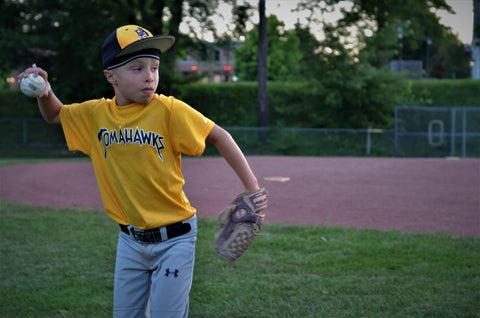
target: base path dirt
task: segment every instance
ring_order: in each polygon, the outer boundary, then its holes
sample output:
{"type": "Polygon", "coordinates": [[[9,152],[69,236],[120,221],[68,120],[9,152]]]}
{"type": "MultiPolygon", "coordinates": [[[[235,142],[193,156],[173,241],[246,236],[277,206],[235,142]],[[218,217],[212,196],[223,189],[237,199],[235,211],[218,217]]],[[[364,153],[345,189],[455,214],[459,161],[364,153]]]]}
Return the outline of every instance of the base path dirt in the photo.
{"type": "MultiPolygon", "coordinates": [[[[423,232],[443,232],[459,235],[480,236],[480,159],[356,158],[249,157],[249,161],[262,186],[266,187],[271,195],[266,219],[266,223],[307,224],[377,229],[383,231],[396,230],[414,233],[423,232]]],[[[43,206],[103,208],[90,162],[64,162],[56,163],[29,164],[0,167],[0,198],[7,200],[43,206]]],[[[184,158],[183,163],[183,172],[186,180],[185,191],[191,202],[197,209],[199,217],[216,217],[235,195],[243,191],[242,185],[223,158],[184,158]]]]}

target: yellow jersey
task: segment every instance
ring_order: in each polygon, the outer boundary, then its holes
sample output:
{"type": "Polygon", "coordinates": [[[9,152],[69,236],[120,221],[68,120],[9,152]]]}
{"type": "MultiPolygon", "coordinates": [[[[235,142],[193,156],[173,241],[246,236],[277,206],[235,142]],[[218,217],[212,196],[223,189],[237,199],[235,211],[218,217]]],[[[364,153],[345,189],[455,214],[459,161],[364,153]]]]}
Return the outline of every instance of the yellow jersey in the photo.
{"type": "Polygon", "coordinates": [[[148,104],[133,104],[121,107],[117,106],[115,99],[101,99],[63,106],[60,113],[61,122],[69,150],[83,152],[91,158],[97,182],[106,212],[117,223],[136,226],[142,229],[150,229],[181,221],[191,217],[197,212],[190,204],[183,191],[184,179],[181,169],[181,154],[200,156],[205,148],[205,141],[215,123],[185,103],[173,97],[155,94],[148,104]]]}

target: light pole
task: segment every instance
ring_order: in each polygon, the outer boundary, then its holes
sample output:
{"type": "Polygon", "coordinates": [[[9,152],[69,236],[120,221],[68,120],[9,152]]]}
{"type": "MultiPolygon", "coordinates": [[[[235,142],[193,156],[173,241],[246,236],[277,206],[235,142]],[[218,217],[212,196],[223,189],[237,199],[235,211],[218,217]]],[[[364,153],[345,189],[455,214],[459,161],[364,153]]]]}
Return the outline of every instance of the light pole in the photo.
{"type": "Polygon", "coordinates": [[[399,71],[401,72],[403,69],[403,27],[399,26],[401,27],[397,27],[397,37],[399,41],[399,45],[400,49],[399,54],[399,71]]]}
{"type": "Polygon", "coordinates": [[[474,14],[473,35],[471,47],[471,64],[470,62],[471,68],[471,75],[472,79],[480,79],[480,34],[478,34],[478,29],[480,25],[480,1],[475,0],[473,4],[474,14]]]}
{"type": "Polygon", "coordinates": [[[429,74],[429,62],[430,56],[429,49],[432,43],[432,39],[429,37],[427,37],[426,40],[426,66],[425,70],[426,76],[427,78],[429,74]]]}

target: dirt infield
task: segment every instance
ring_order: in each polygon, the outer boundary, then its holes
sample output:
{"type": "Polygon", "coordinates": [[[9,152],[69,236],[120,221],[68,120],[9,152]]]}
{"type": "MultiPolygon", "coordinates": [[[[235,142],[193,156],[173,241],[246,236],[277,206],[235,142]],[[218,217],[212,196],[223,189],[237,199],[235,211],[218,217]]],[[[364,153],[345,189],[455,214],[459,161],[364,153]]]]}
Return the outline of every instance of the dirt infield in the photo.
{"type": "MultiPolygon", "coordinates": [[[[450,159],[340,158],[270,157],[248,157],[249,161],[261,184],[270,191],[270,201],[266,221],[270,223],[299,224],[313,224],[376,229],[384,231],[395,230],[410,232],[443,232],[459,235],[480,236],[480,159],[450,159]]],[[[61,163],[29,164],[0,167],[0,198],[13,201],[45,206],[103,208],[90,162],[65,162],[61,163]]],[[[223,158],[185,158],[183,162],[183,170],[186,181],[185,191],[191,202],[197,208],[199,217],[216,216],[229,202],[234,195],[242,191],[242,186],[223,158]]]]}

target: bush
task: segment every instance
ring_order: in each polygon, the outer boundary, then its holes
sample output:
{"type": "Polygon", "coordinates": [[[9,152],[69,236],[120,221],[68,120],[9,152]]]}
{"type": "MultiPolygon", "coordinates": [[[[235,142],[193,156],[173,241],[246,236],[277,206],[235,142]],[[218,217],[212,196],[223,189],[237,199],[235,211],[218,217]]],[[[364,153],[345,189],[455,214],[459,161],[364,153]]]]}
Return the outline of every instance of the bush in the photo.
{"type": "MultiPolygon", "coordinates": [[[[357,128],[364,129],[368,127],[393,128],[394,104],[400,104],[462,106],[475,106],[480,104],[480,81],[470,80],[417,80],[413,81],[401,80],[395,75],[389,72],[370,69],[359,73],[350,79],[343,77],[334,79],[333,75],[324,81],[296,82],[268,82],[269,106],[269,127],[333,128],[357,128]]],[[[257,82],[240,82],[238,83],[195,83],[178,87],[175,96],[189,104],[220,125],[234,127],[257,127],[257,82]]],[[[35,99],[27,98],[17,90],[0,90],[0,118],[41,118],[35,99]]],[[[85,100],[96,97],[86,95],[85,100]]]]}
{"type": "Polygon", "coordinates": [[[0,118],[40,118],[41,116],[39,112],[37,104],[36,99],[26,97],[18,90],[0,90],[0,118]]]}
{"type": "MultiPolygon", "coordinates": [[[[370,70],[345,82],[341,80],[300,82],[268,82],[269,110],[269,127],[333,128],[366,128],[370,126],[382,127],[391,126],[394,106],[403,97],[409,93],[407,82],[401,81],[395,76],[388,72],[370,70]]],[[[252,127],[257,126],[257,82],[247,83],[191,84],[182,88],[180,98],[222,126],[235,126],[252,127]]]]}
{"type": "Polygon", "coordinates": [[[456,106],[476,106],[480,105],[480,81],[469,79],[461,79],[457,80],[419,80],[411,82],[413,99],[409,100],[405,100],[404,102],[416,102],[428,104],[456,106]]]}
{"type": "Polygon", "coordinates": [[[182,100],[219,124],[226,126],[257,126],[257,87],[256,83],[211,83],[207,84],[195,83],[181,87],[176,97],[182,100]]]}

